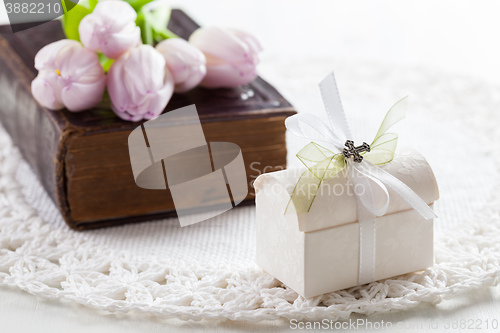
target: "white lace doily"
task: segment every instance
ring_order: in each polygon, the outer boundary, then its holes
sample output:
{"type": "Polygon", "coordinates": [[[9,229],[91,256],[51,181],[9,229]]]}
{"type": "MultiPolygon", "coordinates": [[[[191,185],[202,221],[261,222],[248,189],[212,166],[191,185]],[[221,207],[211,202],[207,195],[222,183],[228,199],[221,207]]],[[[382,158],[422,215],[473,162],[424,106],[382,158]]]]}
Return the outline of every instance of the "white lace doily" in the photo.
{"type": "MultiPolygon", "coordinates": [[[[41,187],[4,130],[0,129],[0,284],[14,286],[40,297],[74,301],[92,308],[121,313],[138,312],[165,318],[195,319],[210,318],[255,321],[280,318],[313,319],[346,319],[353,313],[367,314],[412,308],[423,302],[437,302],[474,288],[498,284],[500,275],[500,154],[495,146],[500,140],[500,88],[468,79],[419,69],[396,68],[369,64],[362,65],[319,59],[306,68],[281,61],[268,62],[260,69],[300,111],[324,114],[317,84],[333,67],[355,138],[371,140],[387,109],[402,96],[411,95],[409,116],[397,130],[402,145],[411,145],[425,155],[433,168],[440,187],[440,199],[437,203],[435,249],[436,265],[424,271],[308,299],[304,299],[258,268],[253,261],[255,253],[254,206],[234,209],[207,222],[183,228],[173,219],[84,232],[75,232],[66,227],[57,210],[41,187]]],[[[290,165],[297,165],[294,155],[304,142],[288,136],[290,165]]]]}

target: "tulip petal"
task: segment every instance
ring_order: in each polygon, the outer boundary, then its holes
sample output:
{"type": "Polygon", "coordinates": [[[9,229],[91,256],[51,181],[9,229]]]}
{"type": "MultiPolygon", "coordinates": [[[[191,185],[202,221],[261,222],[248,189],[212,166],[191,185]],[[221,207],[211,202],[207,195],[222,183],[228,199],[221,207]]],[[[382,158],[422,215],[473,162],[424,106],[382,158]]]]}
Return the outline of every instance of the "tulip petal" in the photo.
{"type": "Polygon", "coordinates": [[[36,55],[34,61],[34,66],[37,70],[50,69],[55,69],[55,60],[60,51],[66,48],[80,46],[80,44],[76,41],[67,39],[63,39],[49,44],[40,49],[36,55]]]}
{"type": "Polygon", "coordinates": [[[78,28],[79,32],[80,39],[83,45],[87,48],[94,51],[98,50],[100,46],[100,40],[96,31],[99,27],[100,21],[95,15],[89,14],[84,17],[81,21],[78,28]]]}
{"type": "Polygon", "coordinates": [[[82,111],[96,106],[101,100],[104,92],[105,86],[105,77],[102,77],[100,80],[91,84],[78,83],[74,83],[64,88],[63,89],[61,94],[62,100],[67,109],[71,111],[76,112],[82,111]]]}
{"type": "Polygon", "coordinates": [[[140,28],[136,26],[135,22],[137,15],[133,8],[125,1],[113,1],[103,1],[99,2],[92,13],[84,17],[80,23],[79,28],[80,38],[83,44],[88,48],[92,50],[101,52],[109,58],[113,59],[117,58],[130,49],[141,43],[140,34],[140,28]]]}
{"type": "Polygon", "coordinates": [[[172,96],[174,88],[174,84],[170,74],[167,69],[165,73],[165,84],[162,89],[158,90],[156,95],[151,101],[148,112],[144,115],[144,119],[151,119],[156,117],[162,113],[172,96]]]}
{"type": "Polygon", "coordinates": [[[41,105],[51,110],[58,110],[64,108],[64,105],[61,100],[58,91],[60,90],[55,73],[52,75],[46,71],[43,71],[32,81],[31,86],[31,90],[34,97],[41,105]]]}
{"type": "Polygon", "coordinates": [[[113,33],[110,38],[106,40],[106,43],[101,43],[100,48],[101,52],[107,57],[112,59],[116,59],[120,56],[125,52],[136,46],[141,43],[140,28],[136,26],[132,23],[133,27],[128,31],[124,32],[124,31],[113,33]]]}
{"type": "Polygon", "coordinates": [[[182,39],[177,38],[161,41],[155,48],[165,57],[166,65],[174,80],[176,92],[185,92],[193,88],[199,84],[206,72],[206,59],[204,55],[199,49],[182,39]]]}
{"type": "Polygon", "coordinates": [[[158,90],[164,85],[165,75],[165,60],[163,56],[150,45],[142,45],[131,50],[124,70],[130,80],[126,81],[130,93],[135,95],[131,98],[135,100],[139,97],[136,95],[143,95],[149,92],[158,90]]]}
{"type": "Polygon", "coordinates": [[[238,30],[230,29],[223,29],[215,27],[197,29],[189,39],[191,43],[199,48],[206,55],[206,61],[207,73],[200,85],[211,88],[224,87],[235,87],[239,85],[247,83],[254,79],[257,75],[255,68],[259,61],[258,56],[258,52],[262,49],[259,42],[252,35],[238,30]]]}
{"type": "Polygon", "coordinates": [[[165,66],[165,59],[159,52],[149,45],[140,45],[122,56],[115,61],[108,72],[107,89],[112,102],[112,110],[121,118],[128,121],[138,121],[142,119],[151,119],[161,114],[172,95],[174,83],[170,73],[165,66]]]}
{"type": "Polygon", "coordinates": [[[107,79],[107,87],[108,93],[112,102],[113,111],[119,115],[124,112],[127,108],[130,99],[130,95],[124,86],[123,77],[124,76],[123,69],[125,60],[129,55],[124,55],[115,61],[110,68],[108,72],[107,79]]]}
{"type": "Polygon", "coordinates": [[[97,55],[90,50],[78,45],[78,47],[68,48],[65,49],[59,53],[56,60],[56,64],[61,74],[61,76],[71,82],[88,83],[94,82],[100,80],[104,75],[104,71],[99,62],[97,55]]]}
{"type": "Polygon", "coordinates": [[[102,22],[106,24],[110,31],[116,32],[121,30],[125,27],[131,22],[135,21],[137,17],[137,14],[130,4],[124,1],[112,0],[108,1],[99,1],[92,13],[99,18],[102,22]]]}
{"type": "Polygon", "coordinates": [[[201,28],[196,30],[189,38],[189,42],[200,49],[204,53],[220,59],[226,62],[237,62],[244,61],[248,58],[251,51],[250,47],[243,41],[234,34],[227,30],[217,27],[210,27],[206,28],[201,28]]]}
{"type": "Polygon", "coordinates": [[[191,70],[190,76],[184,81],[175,85],[175,92],[178,93],[183,93],[188,91],[199,85],[205,76],[207,71],[205,65],[200,65],[198,69],[194,70],[191,70]]]}
{"type": "Polygon", "coordinates": [[[202,81],[200,85],[207,88],[230,88],[239,86],[247,83],[255,79],[257,76],[255,69],[251,69],[245,72],[231,64],[223,64],[221,65],[207,66],[207,73],[202,81]]]}
{"type": "Polygon", "coordinates": [[[258,53],[262,51],[263,50],[262,46],[258,40],[255,36],[243,31],[235,29],[228,29],[232,32],[249,46],[253,52],[258,53]]]}

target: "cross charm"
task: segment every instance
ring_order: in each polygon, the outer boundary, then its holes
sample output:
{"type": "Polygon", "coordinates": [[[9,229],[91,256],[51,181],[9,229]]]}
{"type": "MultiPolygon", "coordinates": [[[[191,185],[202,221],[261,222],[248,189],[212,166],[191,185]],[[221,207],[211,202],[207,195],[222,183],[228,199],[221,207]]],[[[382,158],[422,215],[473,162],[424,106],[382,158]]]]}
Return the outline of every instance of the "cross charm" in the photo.
{"type": "Polygon", "coordinates": [[[348,139],[345,143],[346,148],[343,149],[343,155],[347,158],[353,157],[354,161],[359,163],[363,160],[363,156],[360,155],[361,152],[370,152],[370,147],[367,143],[363,142],[362,146],[355,147],[354,142],[348,139]]]}

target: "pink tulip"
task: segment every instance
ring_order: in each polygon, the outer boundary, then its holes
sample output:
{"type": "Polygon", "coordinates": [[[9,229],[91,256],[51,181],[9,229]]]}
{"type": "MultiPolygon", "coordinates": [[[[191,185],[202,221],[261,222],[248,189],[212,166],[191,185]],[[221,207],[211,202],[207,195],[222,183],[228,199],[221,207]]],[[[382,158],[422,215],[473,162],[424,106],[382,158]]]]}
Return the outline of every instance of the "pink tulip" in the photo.
{"type": "Polygon", "coordinates": [[[206,74],[206,60],[204,55],[201,51],[184,40],[180,38],[172,38],[160,42],[155,48],[165,57],[167,67],[172,75],[175,85],[175,92],[181,93],[190,90],[199,84],[206,74]]]}
{"type": "Polygon", "coordinates": [[[258,54],[262,49],[260,44],[254,36],[241,31],[233,29],[224,29],[217,27],[210,27],[208,28],[201,28],[197,30],[190,36],[189,40],[193,45],[197,47],[205,54],[207,61],[207,73],[200,85],[210,88],[227,87],[235,87],[249,82],[257,77],[256,66],[259,63],[258,54]]]}
{"type": "Polygon", "coordinates": [[[102,67],[99,62],[97,55],[93,52],[85,48],[79,43],[73,40],[63,39],[47,45],[40,50],[35,57],[35,68],[39,71],[38,75],[32,82],[31,87],[34,98],[43,106],[49,109],[56,110],[61,109],[65,107],[69,110],[74,112],[92,108],[101,100],[105,87],[106,78],[102,67]]]}
{"type": "Polygon", "coordinates": [[[103,53],[107,57],[113,59],[117,58],[127,51],[141,43],[140,34],[140,28],[136,26],[135,22],[137,15],[133,8],[126,1],[99,1],[92,13],[84,17],[81,21],[79,27],[80,38],[85,47],[95,51],[103,53]]]}
{"type": "Polygon", "coordinates": [[[165,66],[165,60],[163,56],[151,46],[147,45],[140,45],[123,55],[114,62],[108,72],[107,88],[112,104],[112,109],[120,118],[130,121],[138,121],[142,119],[151,119],[161,114],[173,94],[174,82],[170,73],[165,66]]]}

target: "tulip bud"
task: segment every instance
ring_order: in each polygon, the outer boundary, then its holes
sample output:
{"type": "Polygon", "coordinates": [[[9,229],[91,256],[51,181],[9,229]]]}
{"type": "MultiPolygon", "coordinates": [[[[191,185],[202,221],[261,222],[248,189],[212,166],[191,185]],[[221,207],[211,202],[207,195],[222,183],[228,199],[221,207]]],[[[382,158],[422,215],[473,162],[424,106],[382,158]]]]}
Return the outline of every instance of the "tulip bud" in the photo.
{"type": "Polygon", "coordinates": [[[84,17],[81,21],[79,27],[80,38],[84,46],[92,50],[103,53],[107,57],[113,59],[117,58],[127,51],[141,43],[140,34],[140,28],[136,26],[135,22],[137,15],[133,8],[125,1],[99,1],[92,13],[84,17]]]}
{"type": "Polygon", "coordinates": [[[155,48],[165,57],[167,67],[173,78],[175,86],[175,92],[181,93],[190,90],[199,84],[206,74],[205,57],[201,51],[184,40],[180,38],[171,38],[160,42],[155,48]]]}
{"type": "Polygon", "coordinates": [[[94,107],[101,100],[105,87],[106,78],[102,67],[95,53],[85,48],[79,43],[73,40],[63,39],[47,45],[40,50],[35,57],[35,68],[39,71],[38,75],[32,82],[31,87],[34,98],[43,106],[49,109],[56,110],[66,107],[70,111],[80,111],[94,107]]]}
{"type": "Polygon", "coordinates": [[[151,46],[147,45],[141,45],[124,54],[113,63],[108,72],[107,88],[112,104],[112,109],[120,118],[130,121],[138,121],[142,119],[151,119],[161,114],[173,94],[174,82],[170,73],[165,66],[165,60],[163,56],[151,46]]]}
{"type": "Polygon", "coordinates": [[[235,87],[249,82],[257,77],[256,67],[259,61],[258,54],[262,49],[260,44],[255,37],[247,33],[233,29],[224,29],[217,27],[209,27],[196,30],[189,38],[190,43],[199,48],[205,54],[206,58],[207,73],[200,85],[210,88],[227,87],[235,87]]]}

